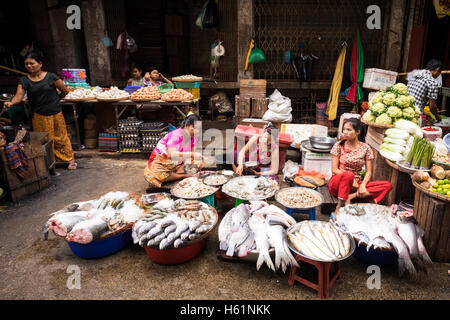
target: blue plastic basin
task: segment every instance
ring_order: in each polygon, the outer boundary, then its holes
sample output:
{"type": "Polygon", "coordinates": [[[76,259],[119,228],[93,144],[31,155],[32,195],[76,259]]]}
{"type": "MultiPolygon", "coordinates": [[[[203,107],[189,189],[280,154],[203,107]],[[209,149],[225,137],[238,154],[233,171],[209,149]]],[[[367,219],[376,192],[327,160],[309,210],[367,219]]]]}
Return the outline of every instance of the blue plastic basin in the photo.
{"type": "Polygon", "coordinates": [[[122,249],[130,243],[132,242],[132,231],[133,230],[129,229],[112,237],[97,241],[86,244],[81,244],[73,242],[67,242],[73,254],[79,257],[87,259],[92,259],[104,257],[112,254],[122,249]]]}
{"type": "Polygon", "coordinates": [[[398,254],[394,251],[389,251],[370,248],[368,252],[366,245],[358,245],[358,243],[353,255],[354,257],[363,262],[369,265],[390,265],[397,264],[398,258],[398,254]]]}

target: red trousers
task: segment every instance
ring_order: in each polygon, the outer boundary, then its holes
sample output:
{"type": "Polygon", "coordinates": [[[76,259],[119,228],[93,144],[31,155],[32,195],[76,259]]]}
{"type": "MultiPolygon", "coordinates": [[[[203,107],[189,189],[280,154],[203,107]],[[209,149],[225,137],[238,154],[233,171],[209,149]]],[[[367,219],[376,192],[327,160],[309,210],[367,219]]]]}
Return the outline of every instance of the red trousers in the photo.
{"type": "MultiPolygon", "coordinates": [[[[355,177],[353,172],[347,171],[343,173],[338,175],[333,175],[328,184],[329,190],[331,194],[337,197],[342,200],[346,201],[351,191],[353,183],[355,177]]],[[[367,191],[372,197],[375,203],[378,203],[383,200],[387,193],[392,189],[392,184],[388,181],[375,181],[371,182],[368,182],[366,186],[367,191]]],[[[357,182],[360,184],[363,182],[359,181],[357,182]]]]}

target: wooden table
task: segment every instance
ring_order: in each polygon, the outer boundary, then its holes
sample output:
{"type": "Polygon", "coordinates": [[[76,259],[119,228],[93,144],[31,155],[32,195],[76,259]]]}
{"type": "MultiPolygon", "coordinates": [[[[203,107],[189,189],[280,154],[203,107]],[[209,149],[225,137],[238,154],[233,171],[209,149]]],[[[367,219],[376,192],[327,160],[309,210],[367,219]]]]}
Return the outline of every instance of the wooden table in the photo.
{"type": "Polygon", "coordinates": [[[387,205],[397,204],[404,200],[411,199],[412,201],[415,189],[412,183],[411,176],[409,173],[402,171],[401,167],[387,159],[385,159],[386,164],[388,165],[387,169],[389,180],[392,185],[392,189],[389,193],[387,199],[387,205]]]}
{"type": "Polygon", "coordinates": [[[180,110],[179,106],[187,106],[195,104],[198,111],[199,107],[199,98],[191,101],[173,102],[168,102],[161,100],[152,101],[148,102],[136,102],[129,100],[125,100],[117,102],[113,102],[112,104],[114,108],[116,116],[116,121],[117,127],[120,118],[128,107],[135,106],[137,110],[141,110],[146,108],[157,107],[161,108],[162,107],[172,107],[180,113],[184,117],[186,117],[186,114],[180,110]]]}

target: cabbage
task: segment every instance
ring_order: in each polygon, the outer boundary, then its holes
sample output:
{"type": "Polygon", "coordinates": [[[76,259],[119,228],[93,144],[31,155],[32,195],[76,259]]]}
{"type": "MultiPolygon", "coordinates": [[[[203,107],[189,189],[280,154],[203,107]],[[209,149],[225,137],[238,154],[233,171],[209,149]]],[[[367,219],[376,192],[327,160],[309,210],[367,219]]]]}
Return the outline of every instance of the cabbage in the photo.
{"type": "Polygon", "coordinates": [[[384,97],[385,92],[381,91],[379,91],[375,93],[370,101],[371,105],[374,105],[378,103],[382,103],[383,95],[384,97]]]}
{"type": "Polygon", "coordinates": [[[383,142],[387,143],[394,144],[401,146],[405,146],[406,145],[406,141],[402,139],[396,139],[388,137],[385,137],[383,141],[383,142]]]}
{"type": "Polygon", "coordinates": [[[392,124],[392,119],[386,114],[382,114],[376,118],[375,123],[380,124],[392,124]]]}
{"type": "Polygon", "coordinates": [[[383,148],[382,150],[380,147],[380,153],[383,157],[395,162],[399,161],[403,158],[402,155],[402,154],[395,152],[390,151],[383,148]]]}
{"type": "Polygon", "coordinates": [[[401,129],[401,130],[409,132],[411,134],[415,134],[417,130],[418,126],[414,123],[410,121],[402,119],[401,119],[395,122],[395,128],[401,129]]]}
{"type": "Polygon", "coordinates": [[[391,107],[389,107],[386,112],[389,117],[394,118],[398,118],[402,116],[402,110],[400,108],[393,106],[391,107]]]}
{"type": "Polygon", "coordinates": [[[407,95],[408,93],[408,89],[406,85],[402,83],[398,83],[391,87],[393,92],[394,92],[401,95],[407,95]]]}
{"type": "Polygon", "coordinates": [[[380,147],[382,149],[396,153],[400,153],[401,154],[405,151],[405,147],[399,145],[387,143],[383,143],[380,147]]]}
{"type": "Polygon", "coordinates": [[[405,140],[409,139],[410,135],[409,133],[403,130],[395,128],[391,128],[385,131],[385,136],[394,139],[400,139],[405,140]]]}
{"type": "Polygon", "coordinates": [[[384,104],[380,103],[376,103],[375,105],[374,103],[370,109],[370,111],[376,116],[378,116],[384,113],[386,109],[386,106],[384,104]]]}
{"type": "Polygon", "coordinates": [[[407,141],[407,147],[409,147],[409,149],[412,145],[414,141],[414,136],[410,136],[410,137],[407,141]]]}
{"type": "Polygon", "coordinates": [[[415,118],[416,114],[415,115],[415,110],[413,108],[409,107],[404,109],[403,110],[403,117],[407,119],[411,119],[415,118]]]}
{"type": "Polygon", "coordinates": [[[362,118],[362,120],[366,121],[367,122],[375,122],[376,118],[376,116],[369,110],[365,112],[362,118]]]}
{"type": "Polygon", "coordinates": [[[416,103],[415,97],[411,95],[408,96],[410,102],[410,106],[415,106],[415,101],[416,103]]]}
{"type": "Polygon", "coordinates": [[[387,93],[383,98],[383,103],[388,106],[392,106],[393,105],[395,100],[396,100],[396,95],[393,93],[387,93]]]}
{"type": "Polygon", "coordinates": [[[395,101],[395,105],[401,108],[406,108],[411,106],[410,100],[408,96],[399,96],[395,101]]]}

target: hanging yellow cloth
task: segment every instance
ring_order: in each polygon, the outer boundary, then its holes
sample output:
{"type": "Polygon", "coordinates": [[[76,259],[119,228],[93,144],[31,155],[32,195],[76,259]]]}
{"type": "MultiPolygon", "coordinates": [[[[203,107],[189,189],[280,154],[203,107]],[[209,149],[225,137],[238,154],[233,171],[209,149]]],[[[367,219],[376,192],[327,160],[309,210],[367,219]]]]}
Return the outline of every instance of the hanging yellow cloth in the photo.
{"type": "Polygon", "coordinates": [[[249,62],[249,58],[252,51],[254,47],[254,40],[251,40],[251,42],[247,57],[245,67],[245,72],[248,68],[249,62]]]}
{"type": "Polygon", "coordinates": [[[336,68],[331,86],[330,93],[327,105],[326,113],[329,117],[329,120],[334,120],[336,119],[338,104],[339,96],[341,88],[344,70],[345,60],[346,55],[347,45],[344,45],[341,52],[336,65],[336,68]]]}

